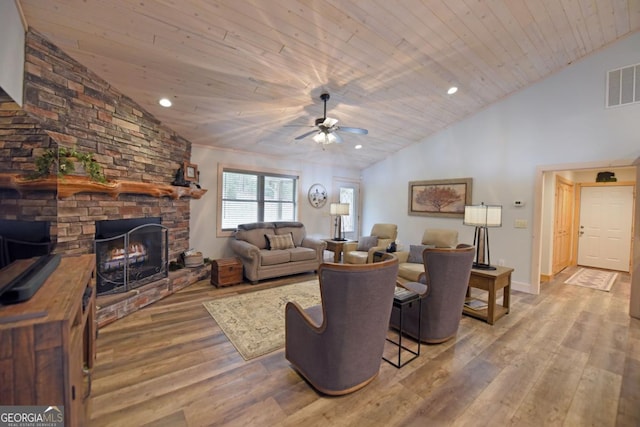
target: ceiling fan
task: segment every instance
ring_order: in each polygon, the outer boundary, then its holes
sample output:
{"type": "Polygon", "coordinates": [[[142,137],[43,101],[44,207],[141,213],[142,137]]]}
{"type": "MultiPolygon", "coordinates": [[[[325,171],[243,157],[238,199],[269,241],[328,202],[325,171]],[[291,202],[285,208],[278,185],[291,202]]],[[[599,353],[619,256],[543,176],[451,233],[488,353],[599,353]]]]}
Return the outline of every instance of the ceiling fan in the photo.
{"type": "Polygon", "coordinates": [[[315,126],[317,129],[307,132],[295,138],[295,140],[300,140],[312,134],[316,133],[313,138],[314,141],[320,144],[325,145],[333,143],[342,143],[343,141],[342,137],[336,131],[342,131],[351,133],[364,135],[368,134],[368,130],[361,128],[338,126],[338,120],[326,116],[327,101],[331,98],[329,92],[324,92],[320,95],[320,99],[324,102],[324,114],[322,118],[317,118],[315,121],[315,126]]]}

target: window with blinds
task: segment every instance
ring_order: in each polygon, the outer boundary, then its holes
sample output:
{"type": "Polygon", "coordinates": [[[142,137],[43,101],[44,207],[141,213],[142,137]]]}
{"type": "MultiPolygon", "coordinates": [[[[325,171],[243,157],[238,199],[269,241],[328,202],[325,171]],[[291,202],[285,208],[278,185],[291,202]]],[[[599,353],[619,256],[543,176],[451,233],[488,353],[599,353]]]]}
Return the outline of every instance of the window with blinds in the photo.
{"type": "Polygon", "coordinates": [[[221,223],[222,231],[236,230],[238,224],[262,221],[296,221],[296,189],[298,177],[257,172],[225,169],[222,174],[221,223]]]}

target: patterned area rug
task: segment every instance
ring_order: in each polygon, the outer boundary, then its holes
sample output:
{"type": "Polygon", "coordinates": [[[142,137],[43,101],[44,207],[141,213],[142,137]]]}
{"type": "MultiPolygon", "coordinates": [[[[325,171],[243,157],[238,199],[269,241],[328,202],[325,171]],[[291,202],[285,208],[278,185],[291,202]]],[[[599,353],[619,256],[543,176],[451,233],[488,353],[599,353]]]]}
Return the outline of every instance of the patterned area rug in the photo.
{"type": "Polygon", "coordinates": [[[285,339],[285,306],[288,301],[295,301],[305,308],[321,303],[318,280],[312,280],[304,282],[258,291],[216,299],[202,303],[244,359],[249,360],[284,347],[285,339]]]}
{"type": "Polygon", "coordinates": [[[564,283],[586,287],[603,291],[609,292],[615,281],[619,273],[585,268],[581,268],[564,283]]]}

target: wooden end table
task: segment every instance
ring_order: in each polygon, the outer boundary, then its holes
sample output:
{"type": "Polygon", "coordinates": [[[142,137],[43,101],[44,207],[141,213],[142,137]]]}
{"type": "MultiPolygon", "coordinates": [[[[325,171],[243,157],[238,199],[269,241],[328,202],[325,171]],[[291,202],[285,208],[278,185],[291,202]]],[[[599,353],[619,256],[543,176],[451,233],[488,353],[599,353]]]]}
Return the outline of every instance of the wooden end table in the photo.
{"type": "Polygon", "coordinates": [[[331,239],[323,239],[327,244],[326,249],[334,253],[334,263],[340,263],[341,261],[344,243],[353,242],[349,240],[340,241],[331,239]]]}
{"type": "Polygon", "coordinates": [[[492,325],[500,318],[509,313],[510,307],[511,274],[515,269],[502,266],[497,266],[495,270],[472,269],[465,304],[478,299],[470,297],[470,288],[480,289],[488,292],[485,308],[473,309],[465,305],[463,309],[464,314],[483,320],[492,325]],[[504,289],[502,306],[496,305],[497,293],[499,289],[504,289]]]}

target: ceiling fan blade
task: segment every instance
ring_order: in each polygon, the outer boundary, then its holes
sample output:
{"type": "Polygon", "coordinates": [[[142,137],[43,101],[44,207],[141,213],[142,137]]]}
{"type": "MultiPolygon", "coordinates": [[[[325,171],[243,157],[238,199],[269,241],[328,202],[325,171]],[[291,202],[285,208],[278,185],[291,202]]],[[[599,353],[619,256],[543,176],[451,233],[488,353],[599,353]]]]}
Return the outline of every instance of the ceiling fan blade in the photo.
{"type": "Polygon", "coordinates": [[[316,129],[314,129],[301,135],[293,139],[298,140],[299,140],[303,139],[308,136],[314,133],[316,133],[319,131],[316,129]]]}
{"type": "Polygon", "coordinates": [[[337,127],[337,130],[348,132],[356,134],[360,134],[364,135],[368,134],[368,130],[362,128],[348,127],[344,127],[341,126],[337,127]]]}

